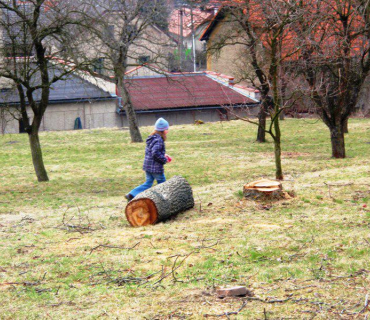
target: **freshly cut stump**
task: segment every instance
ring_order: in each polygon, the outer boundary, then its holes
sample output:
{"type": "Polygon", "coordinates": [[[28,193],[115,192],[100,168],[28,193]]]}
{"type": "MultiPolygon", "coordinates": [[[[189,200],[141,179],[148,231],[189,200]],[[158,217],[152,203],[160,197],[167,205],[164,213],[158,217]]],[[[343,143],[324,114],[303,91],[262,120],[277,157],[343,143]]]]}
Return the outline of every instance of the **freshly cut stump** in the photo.
{"type": "Polygon", "coordinates": [[[173,176],[170,180],[151,188],[141,193],[128,203],[125,210],[126,217],[130,224],[135,227],[150,225],[166,220],[172,216],[185,211],[194,207],[194,200],[191,187],[186,179],[180,176],[173,176]]]}
{"type": "Polygon", "coordinates": [[[244,196],[248,198],[259,199],[279,199],[284,198],[284,193],[282,190],[282,185],[280,182],[266,179],[262,179],[250,183],[244,186],[243,191],[244,196]]]}

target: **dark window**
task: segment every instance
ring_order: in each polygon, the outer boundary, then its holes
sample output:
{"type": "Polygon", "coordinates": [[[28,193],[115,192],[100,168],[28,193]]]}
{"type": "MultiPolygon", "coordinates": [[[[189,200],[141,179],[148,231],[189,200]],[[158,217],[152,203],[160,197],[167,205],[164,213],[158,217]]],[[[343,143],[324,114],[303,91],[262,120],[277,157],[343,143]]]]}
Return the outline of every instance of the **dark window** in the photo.
{"type": "Polygon", "coordinates": [[[94,60],[93,65],[93,71],[99,74],[103,74],[104,68],[104,58],[98,58],[94,60]]]}
{"type": "Polygon", "coordinates": [[[150,56],[139,56],[138,60],[140,64],[144,64],[149,62],[150,60],[150,56]]]}
{"type": "Polygon", "coordinates": [[[24,124],[22,120],[19,120],[19,133],[26,133],[24,124]]]}
{"type": "Polygon", "coordinates": [[[138,33],[137,27],[133,25],[127,25],[126,31],[127,35],[127,40],[130,41],[134,40],[137,37],[138,33]]]}

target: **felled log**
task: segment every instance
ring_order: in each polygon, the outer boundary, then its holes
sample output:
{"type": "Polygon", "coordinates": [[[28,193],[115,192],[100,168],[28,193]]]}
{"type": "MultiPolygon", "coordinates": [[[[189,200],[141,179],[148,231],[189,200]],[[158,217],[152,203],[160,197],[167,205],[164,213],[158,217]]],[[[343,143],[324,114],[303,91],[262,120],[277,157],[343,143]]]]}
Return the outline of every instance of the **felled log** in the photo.
{"type": "Polygon", "coordinates": [[[163,183],[149,189],[141,193],[128,203],[125,210],[126,218],[133,227],[151,225],[166,220],[171,217],[194,207],[194,200],[191,187],[186,179],[180,176],[175,176],[163,183]]]}
{"type": "Polygon", "coordinates": [[[254,181],[244,186],[243,191],[243,193],[245,197],[257,199],[258,198],[281,198],[284,196],[284,192],[282,190],[282,185],[280,182],[266,179],[262,179],[260,180],[254,181]]]}

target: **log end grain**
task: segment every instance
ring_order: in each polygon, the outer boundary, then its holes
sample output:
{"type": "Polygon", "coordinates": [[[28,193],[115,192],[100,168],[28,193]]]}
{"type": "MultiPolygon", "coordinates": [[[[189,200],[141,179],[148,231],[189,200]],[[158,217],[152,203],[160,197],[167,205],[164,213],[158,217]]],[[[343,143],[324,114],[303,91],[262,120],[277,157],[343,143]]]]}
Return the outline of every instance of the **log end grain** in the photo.
{"type": "Polygon", "coordinates": [[[137,227],[149,225],[154,224],[158,218],[158,214],[157,209],[153,201],[149,199],[143,198],[145,199],[132,200],[127,206],[125,211],[126,217],[129,222],[132,226],[137,227]]]}

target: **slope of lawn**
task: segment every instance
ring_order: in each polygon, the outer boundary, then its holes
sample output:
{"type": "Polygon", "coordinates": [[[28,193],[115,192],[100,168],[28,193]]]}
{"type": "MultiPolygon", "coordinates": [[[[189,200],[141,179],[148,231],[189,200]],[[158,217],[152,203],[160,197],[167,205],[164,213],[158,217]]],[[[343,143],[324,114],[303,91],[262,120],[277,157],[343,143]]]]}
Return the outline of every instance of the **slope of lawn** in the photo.
{"type": "MultiPolygon", "coordinates": [[[[170,129],[167,151],[175,160],[166,167],[167,179],[176,174],[186,177],[192,186],[196,203],[195,208],[165,223],[141,228],[130,228],[124,215],[125,201],[124,194],[143,181],[142,164],[145,144],[131,144],[126,130],[110,129],[41,133],[41,140],[50,183],[36,183],[26,135],[0,135],[0,318],[9,319],[69,318],[168,319],[234,318],[243,319],[313,318],[326,319],[364,317],[370,313],[364,305],[370,282],[370,119],[351,119],[346,139],[347,159],[331,159],[329,132],[319,120],[288,120],[282,121],[284,188],[296,197],[268,204],[242,199],[242,185],[261,177],[274,178],[273,146],[270,138],[267,144],[254,143],[256,127],[240,121],[174,126],[170,129]],[[246,285],[253,296],[220,299],[214,294],[217,286],[246,285]]],[[[152,128],[142,128],[143,136],[147,136],[152,128]]]]}

